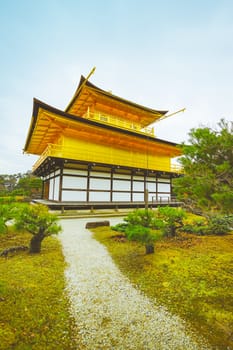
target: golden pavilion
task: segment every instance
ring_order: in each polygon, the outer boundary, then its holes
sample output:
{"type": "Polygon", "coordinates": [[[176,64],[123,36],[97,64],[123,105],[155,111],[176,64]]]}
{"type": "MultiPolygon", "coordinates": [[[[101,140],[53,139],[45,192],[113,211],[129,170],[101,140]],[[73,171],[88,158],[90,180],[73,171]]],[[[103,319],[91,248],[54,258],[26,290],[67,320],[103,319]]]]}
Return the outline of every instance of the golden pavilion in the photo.
{"type": "Polygon", "coordinates": [[[51,205],[80,207],[139,207],[144,205],[146,192],[149,203],[170,202],[172,195],[172,178],[179,176],[179,172],[171,164],[172,158],[180,155],[180,150],[175,143],[159,139],[154,136],[154,130],[150,125],[166,117],[167,111],[155,110],[121,98],[92,84],[88,79],[81,76],[80,82],[72,99],[64,111],[57,109],[34,98],[33,113],[24,149],[25,153],[34,154],[40,157],[33,167],[33,173],[43,179],[43,200],[51,205]]]}

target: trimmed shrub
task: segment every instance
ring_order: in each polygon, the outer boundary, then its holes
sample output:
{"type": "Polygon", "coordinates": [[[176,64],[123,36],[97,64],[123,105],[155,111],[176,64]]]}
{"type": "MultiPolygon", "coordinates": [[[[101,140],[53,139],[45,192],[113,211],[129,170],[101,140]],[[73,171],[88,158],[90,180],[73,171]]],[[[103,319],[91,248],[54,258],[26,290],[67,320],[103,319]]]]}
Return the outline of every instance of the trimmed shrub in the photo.
{"type": "Polygon", "coordinates": [[[165,207],[160,207],[158,208],[157,217],[164,223],[160,226],[163,232],[163,234],[169,237],[173,237],[177,235],[177,231],[182,228],[183,224],[183,220],[186,216],[186,212],[182,209],[181,208],[165,207]]]}
{"type": "Polygon", "coordinates": [[[41,249],[41,243],[45,238],[54,234],[58,234],[61,230],[61,226],[58,223],[58,219],[56,215],[50,213],[47,207],[43,205],[28,205],[26,204],[21,206],[15,216],[15,225],[17,229],[21,229],[25,230],[33,235],[30,242],[29,253],[40,253],[41,249]]]}
{"type": "Polygon", "coordinates": [[[126,230],[128,226],[128,224],[126,223],[120,223],[116,225],[111,227],[111,229],[117,232],[123,232],[123,234],[126,230]]]}
{"type": "Polygon", "coordinates": [[[151,210],[147,209],[137,209],[132,212],[128,214],[126,218],[124,218],[124,221],[131,225],[140,225],[146,227],[153,227],[153,223],[155,216],[155,212],[151,210]]]}
{"type": "Polygon", "coordinates": [[[233,218],[232,216],[228,216],[216,215],[209,218],[208,226],[206,230],[206,234],[221,235],[223,235],[228,233],[231,231],[233,223],[233,218]]]}
{"type": "Polygon", "coordinates": [[[195,219],[193,219],[182,227],[182,231],[188,233],[190,233],[200,235],[223,235],[228,233],[232,230],[233,224],[233,216],[214,215],[207,218],[206,217],[202,217],[195,219]]]}
{"type": "Polygon", "coordinates": [[[145,245],[146,250],[146,254],[149,254],[154,253],[154,242],[160,238],[160,234],[156,233],[150,229],[150,228],[139,225],[128,225],[125,230],[125,234],[128,240],[135,241],[137,241],[145,245]]]}

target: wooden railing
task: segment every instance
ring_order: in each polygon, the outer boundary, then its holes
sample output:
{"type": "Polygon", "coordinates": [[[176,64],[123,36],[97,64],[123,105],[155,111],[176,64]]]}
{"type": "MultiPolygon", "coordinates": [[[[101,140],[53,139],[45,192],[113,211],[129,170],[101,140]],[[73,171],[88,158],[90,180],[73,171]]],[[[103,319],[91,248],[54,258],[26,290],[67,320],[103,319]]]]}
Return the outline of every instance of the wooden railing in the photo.
{"type": "Polygon", "coordinates": [[[115,116],[110,115],[102,113],[103,112],[94,112],[88,111],[82,116],[87,119],[96,120],[101,123],[103,124],[110,125],[118,127],[139,133],[144,134],[151,136],[154,136],[154,128],[152,127],[141,127],[141,125],[137,123],[129,122],[131,121],[124,120],[115,116]]]}
{"type": "MultiPolygon", "coordinates": [[[[65,147],[60,145],[50,144],[48,146],[34,165],[32,170],[34,171],[40,166],[47,157],[54,157],[66,159],[74,159],[82,161],[86,161],[103,163],[110,164],[116,164],[122,166],[138,167],[139,168],[146,169],[149,164],[147,157],[142,154],[136,154],[132,151],[131,153],[126,152],[122,154],[118,154],[114,149],[109,148],[109,152],[106,152],[106,150],[90,149],[88,147],[84,149],[76,147],[65,147]]],[[[159,159],[158,161],[154,162],[152,169],[162,171],[173,172],[178,173],[182,173],[182,168],[177,165],[170,165],[165,161],[159,159]]]]}

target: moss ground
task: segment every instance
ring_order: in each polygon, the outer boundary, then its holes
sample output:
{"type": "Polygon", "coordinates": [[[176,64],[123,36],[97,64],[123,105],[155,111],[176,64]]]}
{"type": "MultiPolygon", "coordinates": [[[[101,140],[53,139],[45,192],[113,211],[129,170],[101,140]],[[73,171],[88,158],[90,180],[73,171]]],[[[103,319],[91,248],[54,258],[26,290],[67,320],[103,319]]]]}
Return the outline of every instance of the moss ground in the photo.
{"type": "MultiPolygon", "coordinates": [[[[42,243],[42,254],[30,255],[26,252],[22,252],[12,255],[7,258],[0,258],[0,327],[0,349],[34,350],[71,349],[78,349],[75,345],[75,341],[72,337],[72,330],[74,324],[68,312],[68,302],[64,292],[64,271],[65,265],[60,245],[57,239],[51,237],[45,239],[42,243]]],[[[0,235],[0,251],[8,247],[20,245],[27,245],[32,235],[11,232],[6,235],[0,235]]]]}
{"type": "Polygon", "coordinates": [[[233,252],[233,234],[222,236],[196,236],[188,234],[172,239],[164,239],[155,243],[155,254],[145,255],[145,248],[138,243],[125,241],[116,235],[120,235],[107,227],[94,229],[94,237],[107,247],[112,257],[123,273],[141,290],[149,297],[156,300],[172,312],[179,315],[190,324],[197,333],[203,335],[209,342],[213,349],[229,350],[233,348],[233,252]]]}

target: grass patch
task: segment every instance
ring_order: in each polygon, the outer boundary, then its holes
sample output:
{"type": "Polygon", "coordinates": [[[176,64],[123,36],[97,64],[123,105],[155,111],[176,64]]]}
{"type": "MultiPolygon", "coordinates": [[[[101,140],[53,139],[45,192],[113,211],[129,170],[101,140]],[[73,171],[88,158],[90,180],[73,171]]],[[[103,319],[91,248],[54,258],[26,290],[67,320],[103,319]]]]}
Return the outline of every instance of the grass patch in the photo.
{"type": "Polygon", "coordinates": [[[222,236],[196,236],[189,234],[183,234],[179,237],[158,241],[155,245],[155,254],[145,255],[144,247],[136,242],[130,242],[119,238],[119,233],[113,231],[107,227],[101,227],[93,230],[95,238],[107,247],[113,259],[120,269],[130,280],[134,284],[148,296],[157,300],[159,304],[166,306],[171,312],[179,315],[190,324],[197,333],[205,337],[214,349],[233,349],[233,265],[233,234],[222,236]]]}
{"type": "MultiPolygon", "coordinates": [[[[0,285],[0,349],[9,349],[26,350],[77,349],[75,341],[72,337],[72,330],[74,327],[74,323],[70,316],[68,311],[69,307],[68,300],[64,293],[65,282],[64,277],[64,272],[65,264],[59,241],[56,238],[50,237],[43,240],[42,250],[40,254],[30,255],[26,252],[22,252],[12,255],[7,258],[0,257],[0,268],[1,272],[0,285]]],[[[0,251],[11,246],[28,245],[31,235],[26,233],[16,233],[11,231],[6,235],[0,235],[0,251]]]]}

